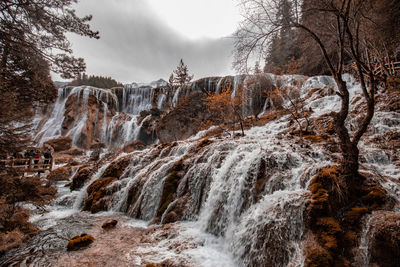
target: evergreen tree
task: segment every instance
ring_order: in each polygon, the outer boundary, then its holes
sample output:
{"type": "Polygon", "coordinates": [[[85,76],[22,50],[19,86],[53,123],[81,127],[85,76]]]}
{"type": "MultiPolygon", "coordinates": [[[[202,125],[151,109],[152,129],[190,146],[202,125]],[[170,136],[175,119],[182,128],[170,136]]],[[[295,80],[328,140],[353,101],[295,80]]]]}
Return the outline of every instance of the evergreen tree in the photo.
{"type": "Polygon", "coordinates": [[[24,124],[32,115],[32,108],[35,103],[43,102],[47,103],[53,101],[57,95],[56,89],[50,78],[50,69],[60,74],[65,78],[72,78],[85,69],[84,59],[71,57],[71,46],[66,37],[66,33],[70,32],[98,39],[98,33],[91,30],[88,24],[92,16],[79,18],[71,7],[75,0],[59,0],[55,1],[41,0],[2,0],[0,5],[0,91],[2,108],[0,113],[0,151],[10,152],[20,149],[16,146],[22,146],[29,136],[26,127],[16,127],[15,125],[24,124]]]}
{"type": "Polygon", "coordinates": [[[262,72],[260,68],[260,64],[259,61],[256,61],[254,68],[254,75],[260,75],[262,72]]]}
{"type": "Polygon", "coordinates": [[[174,84],[179,87],[182,88],[186,85],[193,79],[193,75],[189,75],[189,73],[187,65],[184,64],[183,59],[181,59],[179,64],[176,69],[172,72],[175,74],[174,79],[174,84]]]}
{"type": "Polygon", "coordinates": [[[111,77],[95,76],[94,75],[88,76],[86,73],[82,74],[82,78],[81,79],[79,75],[76,80],[74,80],[69,84],[72,86],[80,86],[84,85],[107,89],[115,87],[122,87],[123,85],[112,78],[111,77]]]}
{"type": "Polygon", "coordinates": [[[278,0],[277,3],[277,23],[281,26],[279,31],[271,36],[271,41],[269,46],[267,55],[266,62],[269,67],[269,71],[274,72],[279,72],[281,71],[286,72],[289,64],[292,58],[298,59],[299,55],[298,50],[299,50],[297,40],[297,30],[291,26],[291,21],[295,20],[294,15],[292,11],[292,5],[290,1],[286,0],[278,0]]]}

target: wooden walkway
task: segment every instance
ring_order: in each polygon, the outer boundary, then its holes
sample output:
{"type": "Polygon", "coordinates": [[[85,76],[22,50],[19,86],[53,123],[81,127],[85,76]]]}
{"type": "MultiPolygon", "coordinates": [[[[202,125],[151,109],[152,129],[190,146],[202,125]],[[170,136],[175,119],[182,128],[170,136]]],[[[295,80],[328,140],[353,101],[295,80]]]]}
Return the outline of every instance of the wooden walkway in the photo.
{"type": "Polygon", "coordinates": [[[7,168],[12,168],[17,169],[24,172],[29,173],[42,171],[43,172],[48,170],[51,171],[53,167],[53,158],[47,159],[22,158],[24,159],[18,159],[0,160],[0,165],[7,168]],[[44,163],[47,162],[49,163],[44,163]]]}

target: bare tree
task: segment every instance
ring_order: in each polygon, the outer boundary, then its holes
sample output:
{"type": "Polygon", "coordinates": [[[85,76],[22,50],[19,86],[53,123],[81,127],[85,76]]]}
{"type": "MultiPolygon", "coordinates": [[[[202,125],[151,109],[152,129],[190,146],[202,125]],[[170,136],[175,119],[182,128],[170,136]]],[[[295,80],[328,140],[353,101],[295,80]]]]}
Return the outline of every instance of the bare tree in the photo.
{"type": "Polygon", "coordinates": [[[343,158],[341,164],[343,174],[347,177],[352,177],[358,173],[359,165],[358,161],[359,153],[358,144],[371,121],[374,114],[375,98],[378,82],[371,59],[371,51],[367,43],[366,35],[362,26],[364,21],[374,21],[369,13],[371,1],[341,0],[317,0],[303,1],[303,6],[297,1],[292,1],[292,11],[294,16],[286,18],[283,23],[277,16],[279,8],[280,0],[241,0],[244,12],[244,18],[236,34],[236,55],[234,65],[240,70],[245,70],[250,57],[254,54],[266,54],[269,43],[272,35],[286,27],[296,28],[306,32],[316,42],[320,49],[327,65],[338,87],[337,95],[341,98],[341,107],[339,111],[333,113],[336,133],[339,139],[339,144],[343,158]],[[356,74],[360,82],[364,98],[366,102],[366,112],[362,114],[360,122],[356,130],[351,134],[344,124],[349,113],[349,93],[347,85],[342,76],[344,70],[346,58],[350,58],[356,65],[356,74]],[[323,33],[329,31],[335,39],[335,56],[331,57],[323,33]],[[309,24],[301,18],[309,16],[324,18],[316,24],[309,24]]]}
{"type": "Polygon", "coordinates": [[[300,135],[304,134],[308,134],[308,132],[310,125],[309,116],[309,112],[305,108],[306,102],[305,104],[305,99],[301,97],[300,88],[293,86],[284,86],[279,88],[278,88],[271,93],[276,95],[274,96],[282,99],[279,101],[281,104],[280,108],[281,108],[288,112],[299,127],[300,135]]]}

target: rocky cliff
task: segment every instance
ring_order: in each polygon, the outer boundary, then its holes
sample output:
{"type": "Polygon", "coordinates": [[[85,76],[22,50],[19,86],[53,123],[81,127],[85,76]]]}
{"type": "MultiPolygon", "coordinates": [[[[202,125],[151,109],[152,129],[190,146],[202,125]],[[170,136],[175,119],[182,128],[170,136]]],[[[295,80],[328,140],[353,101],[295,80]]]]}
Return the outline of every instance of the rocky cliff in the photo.
{"type": "Polygon", "coordinates": [[[203,129],[204,122],[212,120],[213,116],[209,113],[204,103],[205,98],[211,93],[227,89],[232,89],[233,95],[240,91],[244,94],[243,116],[257,115],[265,111],[267,100],[267,94],[274,86],[275,76],[268,74],[257,77],[244,75],[240,76],[216,77],[204,78],[193,82],[184,88],[178,88],[174,91],[169,92],[161,80],[147,85],[130,84],[122,88],[102,89],[84,86],[60,88],[57,101],[52,107],[45,110],[38,110],[34,125],[34,133],[36,142],[41,144],[49,140],[63,136],[71,137],[73,146],[88,149],[95,142],[101,142],[110,147],[121,147],[136,140],[149,144],[169,142],[185,139],[203,129]]]}

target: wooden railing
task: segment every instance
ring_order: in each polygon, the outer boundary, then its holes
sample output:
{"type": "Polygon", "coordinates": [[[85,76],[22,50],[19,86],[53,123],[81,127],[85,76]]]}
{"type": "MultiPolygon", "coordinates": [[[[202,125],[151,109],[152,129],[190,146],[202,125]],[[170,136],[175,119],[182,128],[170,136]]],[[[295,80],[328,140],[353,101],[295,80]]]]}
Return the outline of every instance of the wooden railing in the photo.
{"type": "MultiPolygon", "coordinates": [[[[396,73],[396,72],[400,71],[400,61],[398,62],[394,62],[386,63],[385,66],[387,70],[388,70],[390,75],[395,75],[396,73]]],[[[382,75],[384,70],[383,71],[383,66],[379,64],[374,70],[374,73],[377,75],[382,75]]]]}
{"type": "MultiPolygon", "coordinates": [[[[392,61],[394,62],[386,63],[385,62],[385,67],[389,73],[389,75],[395,76],[399,71],[400,73],[400,61],[392,61]]],[[[382,76],[384,73],[384,69],[382,65],[380,64],[376,64],[376,66],[373,71],[374,74],[378,76],[382,76]]],[[[354,70],[357,70],[356,64],[354,63],[351,64],[351,65],[354,70]]],[[[369,73],[364,73],[367,74],[369,73]]]]}
{"type": "Polygon", "coordinates": [[[48,170],[51,171],[53,166],[53,158],[47,159],[46,159],[25,158],[21,159],[14,159],[0,160],[0,165],[7,168],[12,168],[20,170],[24,172],[33,172],[44,171],[48,170]]]}

